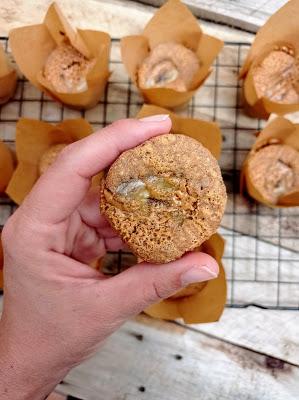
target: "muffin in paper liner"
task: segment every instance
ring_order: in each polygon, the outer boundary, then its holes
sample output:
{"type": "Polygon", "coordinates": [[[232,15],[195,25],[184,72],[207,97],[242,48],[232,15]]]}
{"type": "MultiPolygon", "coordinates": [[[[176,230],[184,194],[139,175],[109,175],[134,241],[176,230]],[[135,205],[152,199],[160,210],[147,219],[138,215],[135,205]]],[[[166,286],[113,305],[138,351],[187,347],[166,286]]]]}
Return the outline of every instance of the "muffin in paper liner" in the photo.
{"type": "Polygon", "coordinates": [[[4,192],[10,180],[14,170],[14,159],[12,151],[8,148],[6,144],[0,140],[0,193],[4,192]]]}
{"type": "Polygon", "coordinates": [[[270,207],[290,207],[299,206],[299,124],[295,124],[283,117],[276,117],[259,133],[256,140],[244,162],[241,173],[241,191],[246,192],[255,200],[270,207]]]}
{"type": "Polygon", "coordinates": [[[17,83],[17,74],[10,64],[3,48],[0,43],[0,104],[6,103],[13,95],[15,91],[17,83]]]}
{"type": "MultiPolygon", "coordinates": [[[[217,233],[201,245],[198,250],[206,253],[215,258],[218,263],[220,273],[216,279],[206,282],[190,284],[185,288],[173,295],[168,299],[162,301],[144,310],[145,313],[155,318],[168,320],[172,320],[182,318],[185,323],[202,323],[218,321],[222,314],[226,301],[226,294],[227,290],[225,272],[221,259],[223,255],[225,240],[217,233]]],[[[114,275],[129,268],[142,260],[130,253],[125,252],[120,255],[119,253],[108,254],[97,262],[96,269],[108,276],[114,275]]]]}
{"type": "Polygon", "coordinates": [[[58,148],[61,152],[63,146],[57,148],[57,145],[66,145],[83,138],[94,132],[91,126],[85,119],[80,119],[66,120],[56,125],[32,119],[21,118],[16,125],[16,152],[18,164],[6,190],[6,192],[15,203],[21,204],[25,197],[30,191],[42,172],[44,172],[44,167],[41,172],[41,163],[50,165],[55,159],[59,152],[58,148]]]}
{"type": "Polygon", "coordinates": [[[65,18],[56,3],[52,3],[48,10],[43,23],[14,29],[9,34],[9,40],[13,55],[21,71],[31,83],[56,100],[72,108],[79,109],[87,109],[96,105],[104,92],[110,73],[108,69],[111,39],[107,33],[91,30],[74,29],[65,18]]]}
{"type": "Polygon", "coordinates": [[[267,119],[271,113],[282,115],[299,110],[299,44],[298,40],[299,30],[298,22],[299,10],[299,0],[291,0],[274,14],[269,19],[265,24],[258,32],[243,66],[240,72],[240,77],[244,80],[243,93],[245,110],[250,116],[267,119]]]}
{"type": "Polygon", "coordinates": [[[223,46],[223,41],[203,33],[196,19],[185,5],[180,0],[169,0],[158,10],[146,26],[141,35],[127,36],[121,40],[121,47],[122,59],[130,77],[144,97],[145,101],[162,107],[173,108],[183,105],[189,101],[211,72],[211,66],[223,46]],[[148,80],[154,83],[154,87],[147,87],[141,84],[139,75],[142,68],[142,75],[152,71],[156,78],[148,80]],[[173,79],[176,83],[161,87],[159,81],[167,78],[171,84],[173,79]],[[153,66],[155,71],[150,70],[153,66]]]}
{"type": "Polygon", "coordinates": [[[140,110],[137,115],[137,118],[142,118],[155,115],[164,114],[168,114],[172,122],[171,132],[177,134],[183,134],[199,141],[203,146],[207,148],[218,161],[221,153],[222,139],[221,131],[217,123],[211,122],[206,121],[198,119],[194,119],[177,115],[169,110],[164,108],[152,105],[144,104],[140,110]]]}
{"type": "Polygon", "coordinates": [[[145,313],[155,318],[167,320],[182,319],[188,324],[214,322],[219,320],[223,312],[226,301],[226,294],[227,290],[226,285],[225,271],[221,260],[224,252],[224,248],[225,244],[224,240],[220,235],[216,233],[200,246],[199,250],[208,254],[215,258],[219,266],[219,274],[217,278],[206,282],[190,285],[176,294],[167,299],[160,302],[144,310],[145,313]]]}

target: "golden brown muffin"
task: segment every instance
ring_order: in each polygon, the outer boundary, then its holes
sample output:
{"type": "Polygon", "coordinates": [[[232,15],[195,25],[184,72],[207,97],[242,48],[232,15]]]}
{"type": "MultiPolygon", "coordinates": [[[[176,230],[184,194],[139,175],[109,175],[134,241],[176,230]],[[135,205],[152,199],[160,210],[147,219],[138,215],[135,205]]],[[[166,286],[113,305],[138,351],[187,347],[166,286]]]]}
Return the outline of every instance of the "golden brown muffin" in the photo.
{"type": "Polygon", "coordinates": [[[63,43],[55,48],[49,56],[44,67],[44,76],[52,85],[57,92],[64,93],[79,93],[87,90],[88,89],[86,77],[95,64],[95,60],[89,60],[76,49],[68,43],[63,43]]]}
{"type": "Polygon", "coordinates": [[[253,74],[254,84],[258,98],[265,97],[277,103],[290,104],[296,104],[299,100],[298,90],[299,70],[298,60],[294,56],[294,51],[283,45],[282,49],[271,51],[254,70],[253,74]]]}
{"type": "Polygon", "coordinates": [[[39,174],[42,175],[54,162],[57,158],[59,154],[67,145],[68,144],[58,144],[52,146],[47,149],[41,157],[39,163],[38,168],[39,166],[39,174]]]}
{"type": "Polygon", "coordinates": [[[248,170],[249,178],[254,186],[270,204],[275,204],[278,202],[279,198],[299,188],[299,152],[292,147],[284,144],[272,144],[262,148],[250,155],[248,161],[248,170]]]}
{"type": "Polygon", "coordinates": [[[108,219],[113,227],[132,250],[136,254],[144,261],[158,263],[165,263],[181,257],[184,253],[195,248],[210,237],[217,230],[224,212],[226,201],[226,192],[217,161],[198,141],[183,135],[167,134],[147,141],[141,145],[125,152],[113,163],[108,172],[106,178],[102,180],[101,199],[100,210],[108,219]]]}
{"type": "Polygon", "coordinates": [[[143,63],[138,72],[138,78],[139,86],[144,89],[161,87],[170,88],[181,92],[189,90],[195,75],[197,73],[200,67],[198,58],[194,52],[180,44],[172,42],[168,42],[157,45],[143,63]]]}

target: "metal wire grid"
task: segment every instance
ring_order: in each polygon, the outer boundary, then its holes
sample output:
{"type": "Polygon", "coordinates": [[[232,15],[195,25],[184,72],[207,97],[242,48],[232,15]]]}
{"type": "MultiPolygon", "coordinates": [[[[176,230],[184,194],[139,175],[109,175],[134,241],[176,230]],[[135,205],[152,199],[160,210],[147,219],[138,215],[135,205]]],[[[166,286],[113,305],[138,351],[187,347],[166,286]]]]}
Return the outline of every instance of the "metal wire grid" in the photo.
{"type": "MultiPolygon", "coordinates": [[[[254,135],[264,124],[260,121],[246,117],[242,111],[240,85],[237,79],[240,67],[249,48],[249,43],[227,42],[215,63],[213,72],[205,84],[198,92],[187,108],[180,110],[178,114],[217,121],[221,127],[223,135],[223,149],[220,163],[228,192],[228,204],[220,232],[226,240],[226,249],[224,260],[228,281],[228,307],[246,307],[252,304],[265,308],[299,310],[299,208],[273,210],[255,203],[239,195],[239,174],[241,165],[254,140],[254,135]]],[[[96,128],[100,128],[119,118],[134,117],[144,102],[128,78],[120,59],[119,39],[112,39],[111,69],[113,72],[106,89],[103,99],[94,109],[80,112],[68,109],[53,101],[31,85],[26,79],[20,77],[17,91],[13,99],[0,109],[0,138],[14,148],[15,124],[20,117],[35,118],[54,123],[67,118],[85,117],[96,128]]],[[[123,263],[129,263],[128,253],[109,253],[107,264],[108,274],[121,270],[123,263]]],[[[0,202],[0,229],[14,209],[13,203],[6,197],[1,197],[0,202]]],[[[9,54],[7,38],[3,37],[0,40],[9,54]]]]}

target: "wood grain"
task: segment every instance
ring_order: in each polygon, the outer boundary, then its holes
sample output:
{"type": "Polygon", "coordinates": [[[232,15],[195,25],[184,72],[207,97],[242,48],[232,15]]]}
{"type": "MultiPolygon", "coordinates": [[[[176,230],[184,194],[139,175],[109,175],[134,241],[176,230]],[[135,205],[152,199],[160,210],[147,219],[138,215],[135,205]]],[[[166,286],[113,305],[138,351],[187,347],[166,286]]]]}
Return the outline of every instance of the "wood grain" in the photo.
{"type": "MultiPolygon", "coordinates": [[[[201,18],[210,20],[214,22],[219,22],[238,28],[244,29],[255,33],[266,21],[270,16],[287,2],[287,0],[260,0],[233,0],[184,0],[184,3],[188,5],[195,15],[201,18]]],[[[144,3],[156,6],[162,5],[166,1],[162,0],[141,0],[140,3],[144,3]]]]}
{"type": "Polygon", "coordinates": [[[151,400],[179,400],[183,399],[214,400],[218,398],[222,400],[238,400],[242,399],[255,400],[297,400],[299,389],[299,368],[279,360],[237,347],[170,323],[162,323],[142,316],[136,321],[129,321],[108,340],[100,352],[91,359],[72,371],[57,389],[63,393],[68,393],[86,400],[111,399],[116,400],[138,400],[142,399],[151,400]]]}

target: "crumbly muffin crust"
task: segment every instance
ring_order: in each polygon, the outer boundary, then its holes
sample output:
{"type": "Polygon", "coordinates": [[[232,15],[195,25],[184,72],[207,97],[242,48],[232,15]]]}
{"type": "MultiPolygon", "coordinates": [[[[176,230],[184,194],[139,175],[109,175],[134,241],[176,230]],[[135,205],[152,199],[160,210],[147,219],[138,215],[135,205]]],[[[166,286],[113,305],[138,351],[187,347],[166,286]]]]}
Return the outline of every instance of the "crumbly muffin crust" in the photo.
{"type": "Polygon", "coordinates": [[[292,147],[284,144],[274,144],[263,147],[249,156],[248,163],[248,170],[249,178],[254,186],[268,202],[275,205],[278,201],[280,197],[287,194],[295,189],[299,189],[299,152],[292,147]]]}
{"type": "Polygon", "coordinates": [[[168,42],[157,45],[143,63],[138,72],[138,78],[139,86],[144,89],[161,87],[170,88],[182,92],[188,90],[193,81],[195,75],[198,71],[200,67],[199,60],[195,53],[179,43],[168,42]]]}
{"type": "Polygon", "coordinates": [[[106,177],[102,181],[100,209],[135,254],[145,261],[157,263],[164,263],[179,258],[186,252],[194,249],[216,232],[224,212],[226,201],[226,192],[217,161],[198,141],[183,135],[166,134],[152,139],[133,149],[124,152],[111,166],[106,177]]]}
{"type": "Polygon", "coordinates": [[[44,67],[44,76],[52,85],[57,92],[62,93],[79,93],[88,89],[87,84],[86,77],[95,64],[95,60],[89,60],[87,59],[71,45],[67,43],[63,43],[55,48],[49,56],[44,67]]]}
{"type": "Polygon", "coordinates": [[[294,52],[286,47],[285,46],[280,50],[275,50],[270,52],[254,70],[253,75],[255,87],[258,98],[265,97],[275,102],[286,104],[293,104],[299,102],[298,86],[299,78],[299,65],[298,61],[294,56],[294,52]]]}

